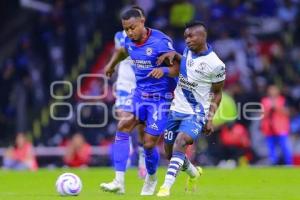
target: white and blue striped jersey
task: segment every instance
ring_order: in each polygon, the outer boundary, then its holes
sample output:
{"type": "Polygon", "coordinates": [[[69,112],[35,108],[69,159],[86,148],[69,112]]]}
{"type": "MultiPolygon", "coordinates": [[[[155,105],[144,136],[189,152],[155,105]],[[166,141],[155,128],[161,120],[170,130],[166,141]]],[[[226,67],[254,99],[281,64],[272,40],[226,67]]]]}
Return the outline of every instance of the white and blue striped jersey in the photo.
{"type": "Polygon", "coordinates": [[[171,110],[182,113],[189,114],[193,114],[200,113],[203,115],[207,115],[209,110],[211,98],[211,89],[212,83],[216,83],[225,80],[225,65],[218,57],[212,49],[213,48],[208,44],[208,50],[199,54],[195,54],[187,48],[184,51],[180,65],[180,71],[179,78],[174,94],[174,98],[171,105],[171,110]]]}

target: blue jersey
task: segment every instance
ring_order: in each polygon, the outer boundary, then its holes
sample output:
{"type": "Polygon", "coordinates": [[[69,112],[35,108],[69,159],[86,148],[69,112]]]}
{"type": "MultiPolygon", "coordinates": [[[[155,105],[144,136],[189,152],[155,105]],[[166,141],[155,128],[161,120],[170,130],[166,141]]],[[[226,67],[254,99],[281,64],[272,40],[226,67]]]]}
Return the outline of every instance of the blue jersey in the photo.
{"type": "Polygon", "coordinates": [[[152,95],[154,94],[161,97],[170,97],[172,93],[176,86],[176,82],[174,78],[171,78],[166,75],[159,79],[147,76],[154,68],[161,67],[156,65],[157,58],[164,53],[174,51],[171,39],[163,33],[157,30],[153,29],[148,29],[148,39],[142,44],[137,44],[133,42],[130,38],[126,37],[125,40],[125,48],[133,61],[135,67],[136,85],[137,83],[136,93],[139,94],[152,95]]]}

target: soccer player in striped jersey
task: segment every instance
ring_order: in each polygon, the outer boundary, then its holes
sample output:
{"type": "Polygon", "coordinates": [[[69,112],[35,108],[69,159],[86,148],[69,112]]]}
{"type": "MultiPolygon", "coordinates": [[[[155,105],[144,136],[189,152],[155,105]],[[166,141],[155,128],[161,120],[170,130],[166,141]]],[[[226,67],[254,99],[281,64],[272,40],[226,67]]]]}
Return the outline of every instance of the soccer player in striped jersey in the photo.
{"type": "Polygon", "coordinates": [[[180,170],[186,170],[189,176],[188,184],[194,185],[201,172],[199,168],[194,167],[186,157],[185,153],[188,146],[192,144],[202,133],[209,135],[213,132],[212,120],[222,98],[222,90],[225,78],[225,65],[214,52],[212,48],[207,42],[207,30],[205,25],[200,22],[193,22],[187,25],[184,33],[185,41],[187,46],[182,56],[174,52],[170,52],[163,55],[157,60],[159,64],[162,60],[169,59],[171,63],[176,58],[180,63],[180,70],[179,79],[175,91],[175,97],[172,102],[170,112],[164,137],[166,154],[169,156],[170,160],[164,182],[156,196],[162,197],[170,195],[170,190],[175,181],[177,175],[180,170]]]}

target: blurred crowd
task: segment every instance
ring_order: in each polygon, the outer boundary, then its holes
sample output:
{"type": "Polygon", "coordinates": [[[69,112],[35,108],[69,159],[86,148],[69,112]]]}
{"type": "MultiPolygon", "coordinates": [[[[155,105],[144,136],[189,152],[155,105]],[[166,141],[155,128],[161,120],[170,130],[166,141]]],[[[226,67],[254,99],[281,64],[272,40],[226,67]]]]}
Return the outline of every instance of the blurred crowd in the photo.
{"type": "MultiPolygon", "coordinates": [[[[1,88],[0,109],[1,146],[5,145],[13,140],[15,133],[20,131],[27,132],[31,130],[32,121],[40,112],[43,106],[48,105],[50,98],[50,85],[53,81],[64,80],[71,71],[74,64],[78,59],[78,57],[84,50],[96,27],[97,21],[103,11],[99,2],[91,0],[82,2],[77,0],[71,1],[56,0],[52,6],[52,10],[48,12],[40,12],[23,8],[18,5],[10,11],[12,16],[7,16],[7,23],[3,25],[12,30],[18,24],[8,24],[9,21],[17,21],[28,17],[27,28],[19,30],[14,49],[11,54],[3,59],[0,70],[1,70],[0,87],[1,88]],[[17,13],[23,11],[23,16],[18,16],[17,13]]],[[[7,41],[10,41],[10,37],[5,34],[7,41]]],[[[10,0],[7,4],[14,4],[10,0]]]]}
{"type": "MultiPolygon", "coordinates": [[[[185,23],[194,20],[205,21],[209,30],[208,39],[215,51],[226,64],[226,81],[222,104],[215,120],[216,132],[213,136],[200,138],[198,143],[189,151],[195,162],[204,165],[217,165],[224,167],[246,164],[300,164],[300,38],[300,0],[257,0],[253,1],[239,0],[166,0],[104,1],[91,0],[85,1],[64,1],[56,0],[51,13],[34,13],[32,29],[22,34],[14,52],[1,63],[0,129],[1,145],[5,147],[12,142],[16,132],[30,132],[32,121],[44,105],[49,103],[50,96],[49,91],[50,83],[55,80],[63,80],[70,72],[73,65],[84,50],[94,31],[98,30],[102,32],[103,45],[113,41],[114,32],[122,29],[118,16],[122,5],[138,5],[145,10],[148,26],[164,31],[173,39],[175,49],[181,53],[185,47],[183,33],[185,23]],[[250,112],[263,107],[263,117],[258,120],[262,112],[250,112]]],[[[43,128],[41,137],[33,141],[35,146],[58,146],[69,141],[79,144],[84,140],[89,145],[110,145],[116,129],[116,121],[109,112],[108,125],[102,128],[86,128],[78,126],[76,119],[61,121],[51,120],[48,126],[43,128]],[[73,135],[77,135],[76,139],[71,139],[73,135]]],[[[81,114],[83,122],[94,124],[104,111],[100,108],[86,106],[81,114]]],[[[102,81],[94,81],[87,94],[96,96],[101,94],[102,81]]],[[[111,91],[104,101],[110,110],[114,102],[111,91]]],[[[82,100],[75,95],[71,101],[74,111],[82,100]]],[[[67,165],[78,165],[72,161],[69,153],[75,150],[69,150],[64,160],[67,165]]],[[[87,67],[86,72],[91,71],[93,64],[87,67]]],[[[95,63],[101,56],[102,51],[95,59],[95,63]]],[[[90,147],[86,146],[84,151],[88,152],[90,147]]],[[[88,164],[88,158],[79,158],[85,160],[88,164]]]]}

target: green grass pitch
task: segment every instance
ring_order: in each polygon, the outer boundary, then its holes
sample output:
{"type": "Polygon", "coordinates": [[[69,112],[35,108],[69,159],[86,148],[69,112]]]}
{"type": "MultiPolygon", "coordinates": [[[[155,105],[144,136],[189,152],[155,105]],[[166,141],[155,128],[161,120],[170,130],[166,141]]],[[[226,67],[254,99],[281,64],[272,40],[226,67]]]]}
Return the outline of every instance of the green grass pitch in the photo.
{"type": "MultiPolygon", "coordinates": [[[[126,195],[118,195],[104,192],[99,189],[100,182],[111,180],[114,174],[113,170],[109,168],[91,168],[77,170],[71,169],[49,170],[43,169],[37,172],[26,172],[0,171],[0,200],[53,200],[57,199],[64,200],[72,200],[70,199],[80,200],[84,199],[89,200],[120,200],[159,199],[155,196],[143,197],[139,196],[143,181],[137,178],[137,169],[130,169],[126,175],[126,195]],[[62,172],[72,172],[78,175],[82,179],[83,185],[83,189],[80,195],[75,197],[62,197],[57,194],[54,187],[56,179],[62,172]]],[[[171,196],[165,199],[180,200],[204,199],[207,200],[211,199],[222,200],[227,199],[232,200],[236,199],[245,200],[260,200],[264,199],[269,200],[279,200],[300,199],[300,168],[277,168],[240,168],[232,170],[212,168],[204,168],[204,174],[199,181],[198,191],[194,193],[184,193],[184,187],[186,175],[182,173],[178,176],[175,184],[171,192],[171,196]]],[[[159,179],[158,188],[162,183],[166,168],[160,168],[158,174],[159,179]]]]}

